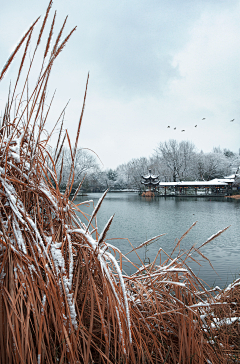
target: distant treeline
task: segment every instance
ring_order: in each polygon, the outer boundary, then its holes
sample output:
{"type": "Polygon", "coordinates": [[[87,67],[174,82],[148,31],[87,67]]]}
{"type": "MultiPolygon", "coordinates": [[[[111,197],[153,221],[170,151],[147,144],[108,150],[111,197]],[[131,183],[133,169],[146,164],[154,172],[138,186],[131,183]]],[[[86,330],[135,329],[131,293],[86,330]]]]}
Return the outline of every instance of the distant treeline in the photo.
{"type": "MultiPolygon", "coordinates": [[[[135,189],[142,189],[141,178],[142,174],[147,174],[150,168],[154,174],[158,174],[161,181],[200,180],[209,180],[215,178],[221,178],[235,172],[240,164],[240,155],[228,149],[214,148],[212,152],[206,153],[197,150],[194,144],[188,141],[178,142],[172,139],[171,140],[160,143],[149,158],[144,157],[132,159],[127,163],[120,165],[115,169],[102,170],[100,164],[94,154],[82,149],[77,149],[74,173],[74,190],[83,181],[81,188],[81,192],[101,192],[108,188],[112,190],[135,189]]],[[[61,189],[65,187],[71,164],[71,152],[67,149],[63,149],[61,158],[58,159],[57,169],[58,177],[61,172],[61,189]]]]}

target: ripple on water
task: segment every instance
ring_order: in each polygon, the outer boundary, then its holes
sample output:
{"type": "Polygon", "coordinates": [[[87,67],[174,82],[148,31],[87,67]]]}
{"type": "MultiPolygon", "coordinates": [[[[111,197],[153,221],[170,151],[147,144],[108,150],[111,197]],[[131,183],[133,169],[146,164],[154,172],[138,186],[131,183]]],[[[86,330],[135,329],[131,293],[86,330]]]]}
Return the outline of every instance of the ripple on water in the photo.
{"type": "MultiPolygon", "coordinates": [[[[143,248],[138,250],[139,257],[144,260],[145,254],[153,261],[158,250],[161,246],[169,255],[175,245],[176,241],[189,229],[193,222],[198,221],[181,243],[181,249],[187,250],[194,244],[199,247],[211,236],[231,224],[229,229],[200,250],[209,258],[217,274],[213,271],[208,262],[201,259],[201,268],[194,261],[189,264],[196,274],[211,286],[215,284],[223,287],[234,279],[239,277],[240,269],[240,226],[239,222],[240,200],[210,198],[174,198],[176,197],[147,199],[132,193],[108,193],[102,205],[97,217],[99,231],[102,230],[111,215],[115,214],[114,221],[106,238],[128,238],[135,247],[154,236],[165,233],[158,241],[150,245],[147,249],[143,248]]],[[[128,240],[116,239],[111,243],[121,249],[124,254],[131,250],[128,240]]],[[[88,199],[93,199],[95,204],[102,194],[88,194],[88,199]]],[[[134,263],[138,264],[139,260],[133,252],[129,257],[134,263]]],[[[91,213],[92,208],[83,207],[84,211],[91,213]]],[[[125,271],[130,274],[130,268],[126,264],[125,271]]],[[[80,197],[79,202],[87,198],[80,197]]]]}

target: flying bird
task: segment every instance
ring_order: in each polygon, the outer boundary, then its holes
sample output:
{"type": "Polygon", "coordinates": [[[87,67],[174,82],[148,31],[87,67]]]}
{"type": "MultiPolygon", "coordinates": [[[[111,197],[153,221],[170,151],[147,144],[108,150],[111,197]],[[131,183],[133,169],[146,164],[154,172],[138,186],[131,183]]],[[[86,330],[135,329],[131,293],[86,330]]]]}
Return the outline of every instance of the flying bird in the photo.
{"type": "Polygon", "coordinates": [[[176,127],[173,129],[176,130],[176,127]]]}
{"type": "Polygon", "coordinates": [[[197,127],[197,125],[194,126],[197,127]]]}
{"type": "Polygon", "coordinates": [[[232,122],[236,119],[232,119],[232,120],[229,121],[232,122]]]}
{"type": "Polygon", "coordinates": [[[170,126],[167,126],[167,128],[170,128],[170,126]]]}
{"type": "Polygon", "coordinates": [[[185,130],[181,130],[181,132],[185,132],[185,130]]]}
{"type": "Polygon", "coordinates": [[[205,117],[201,119],[203,120],[207,119],[205,118],[205,117]]]}

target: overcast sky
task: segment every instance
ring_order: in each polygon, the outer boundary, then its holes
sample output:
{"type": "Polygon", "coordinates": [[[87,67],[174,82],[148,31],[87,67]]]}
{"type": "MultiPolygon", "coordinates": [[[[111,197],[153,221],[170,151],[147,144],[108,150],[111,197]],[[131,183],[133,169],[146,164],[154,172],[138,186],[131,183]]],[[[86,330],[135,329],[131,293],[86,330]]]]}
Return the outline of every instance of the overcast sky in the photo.
{"type": "MultiPolygon", "coordinates": [[[[106,168],[113,168],[134,158],[151,155],[159,142],[172,139],[193,141],[199,151],[207,152],[218,146],[238,152],[240,145],[240,0],[124,0],[120,1],[108,0],[54,0],[48,27],[55,10],[57,10],[57,30],[61,25],[65,16],[69,15],[65,34],[77,24],[77,30],[72,36],[56,63],[50,80],[49,97],[56,87],[57,91],[48,127],[50,131],[64,105],[70,99],[65,118],[65,125],[74,143],[85,87],[88,71],[90,71],[89,87],[79,146],[92,149],[98,154],[106,168]]],[[[40,14],[43,18],[49,0],[8,0],[1,3],[0,22],[1,26],[0,39],[0,68],[2,68],[14,47],[28,27],[40,14]]],[[[10,79],[15,80],[16,68],[14,63],[0,85],[0,112],[5,108],[6,92],[10,79]]]]}

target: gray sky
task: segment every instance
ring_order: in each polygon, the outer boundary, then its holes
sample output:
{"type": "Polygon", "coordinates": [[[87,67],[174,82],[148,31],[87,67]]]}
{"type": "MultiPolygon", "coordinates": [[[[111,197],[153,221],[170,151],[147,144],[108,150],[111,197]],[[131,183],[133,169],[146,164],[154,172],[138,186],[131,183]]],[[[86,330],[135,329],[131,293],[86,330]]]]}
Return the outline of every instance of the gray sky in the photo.
{"type": "MultiPolygon", "coordinates": [[[[124,0],[120,1],[106,0],[55,0],[51,12],[49,27],[55,10],[57,10],[57,24],[55,36],[64,19],[65,15],[69,15],[66,30],[70,31],[77,24],[77,30],[56,62],[50,81],[49,98],[56,87],[57,91],[48,127],[50,130],[67,101],[71,99],[67,109],[65,125],[74,143],[78,121],[81,110],[87,74],[90,70],[89,87],[79,146],[93,149],[99,156],[104,164],[104,168],[112,168],[133,158],[151,155],[159,142],[171,139],[192,141],[198,149],[207,152],[218,146],[237,152],[240,146],[240,1],[202,0],[124,0]]],[[[38,15],[44,15],[49,0],[8,0],[1,3],[0,21],[1,25],[0,42],[0,69],[4,65],[10,53],[23,34],[38,15]]],[[[0,110],[3,110],[9,81],[15,79],[17,59],[0,85],[0,110]]]]}

